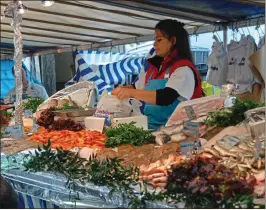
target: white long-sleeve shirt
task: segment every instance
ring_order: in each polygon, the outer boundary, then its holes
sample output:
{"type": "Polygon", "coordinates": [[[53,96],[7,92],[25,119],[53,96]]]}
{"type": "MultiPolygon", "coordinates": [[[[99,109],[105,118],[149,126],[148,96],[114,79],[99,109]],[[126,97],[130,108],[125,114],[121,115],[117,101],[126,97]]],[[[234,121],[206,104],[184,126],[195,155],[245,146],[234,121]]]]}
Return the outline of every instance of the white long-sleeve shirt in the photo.
{"type": "MultiPolygon", "coordinates": [[[[23,89],[23,94],[28,95],[26,96],[36,97],[44,99],[47,99],[48,97],[48,95],[44,87],[40,85],[32,83],[33,82],[28,82],[28,85],[26,89],[23,89]]],[[[14,87],[9,93],[7,98],[8,98],[9,103],[14,103],[16,99],[16,90],[14,87]]]]}
{"type": "MultiPolygon", "coordinates": [[[[179,95],[180,95],[178,99],[181,101],[190,100],[192,97],[194,92],[195,86],[195,80],[193,72],[188,66],[184,66],[179,68],[178,68],[173,72],[169,78],[167,84],[166,82],[166,87],[172,88],[172,89],[176,90],[179,95]]],[[[135,87],[138,89],[144,89],[145,87],[145,79],[146,73],[142,72],[139,74],[139,78],[137,82],[136,80],[135,87]]]]}

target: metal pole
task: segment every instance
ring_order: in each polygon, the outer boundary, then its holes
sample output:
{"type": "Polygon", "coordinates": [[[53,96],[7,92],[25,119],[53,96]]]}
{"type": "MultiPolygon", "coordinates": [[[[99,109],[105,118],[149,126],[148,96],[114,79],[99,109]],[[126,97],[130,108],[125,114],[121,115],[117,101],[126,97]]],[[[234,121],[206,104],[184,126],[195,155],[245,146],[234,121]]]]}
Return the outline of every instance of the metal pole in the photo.
{"type": "Polygon", "coordinates": [[[23,121],[22,116],[23,116],[22,95],[23,91],[22,76],[22,62],[23,54],[22,47],[23,47],[21,30],[22,16],[19,11],[19,7],[23,6],[21,2],[22,1],[20,1],[15,0],[8,3],[4,10],[4,15],[12,15],[12,21],[11,25],[14,31],[14,66],[15,81],[16,93],[16,99],[15,108],[16,106],[15,115],[15,124],[17,125],[21,125],[23,128],[23,121]]]}
{"type": "Polygon", "coordinates": [[[227,26],[224,26],[223,29],[223,41],[225,51],[227,47],[227,29],[228,31],[227,26]]]}

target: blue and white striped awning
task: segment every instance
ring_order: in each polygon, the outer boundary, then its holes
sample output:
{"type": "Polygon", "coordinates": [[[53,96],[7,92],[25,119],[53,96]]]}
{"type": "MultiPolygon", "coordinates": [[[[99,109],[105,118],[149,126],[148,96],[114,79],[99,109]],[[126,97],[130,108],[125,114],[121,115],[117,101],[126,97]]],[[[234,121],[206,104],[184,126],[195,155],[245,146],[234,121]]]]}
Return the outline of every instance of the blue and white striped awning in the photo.
{"type": "Polygon", "coordinates": [[[122,53],[104,52],[88,50],[85,51],[83,50],[77,52],[75,60],[76,62],[76,68],[78,67],[77,62],[80,57],[77,57],[77,55],[80,55],[85,61],[87,63],[90,65],[105,65],[111,63],[113,63],[119,61],[128,57],[128,55],[122,53]]]}
{"type": "MultiPolygon", "coordinates": [[[[138,75],[145,64],[146,57],[125,57],[124,59],[121,54],[121,57],[116,57],[119,61],[111,63],[104,65],[90,65],[86,62],[82,53],[78,53],[76,56],[76,74],[71,80],[66,83],[66,87],[67,86],[74,84],[81,81],[94,81],[98,88],[99,94],[101,94],[105,88],[109,91],[113,89],[113,85],[126,84],[127,77],[131,75],[138,75]],[[119,60],[122,57],[123,59],[119,60]]],[[[104,55],[109,55],[103,53],[102,59],[104,59],[104,55]]]]}

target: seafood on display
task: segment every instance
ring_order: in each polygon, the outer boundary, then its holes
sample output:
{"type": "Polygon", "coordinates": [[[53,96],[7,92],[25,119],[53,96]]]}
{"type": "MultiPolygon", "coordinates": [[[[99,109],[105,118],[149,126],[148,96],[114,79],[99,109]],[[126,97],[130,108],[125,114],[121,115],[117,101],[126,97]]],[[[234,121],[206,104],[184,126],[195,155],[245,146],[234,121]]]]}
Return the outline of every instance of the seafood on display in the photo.
{"type": "Polygon", "coordinates": [[[249,110],[245,112],[245,117],[248,121],[249,119],[249,122],[254,123],[261,121],[265,121],[265,107],[259,107],[261,108],[257,108],[249,110]]]}
{"type": "MultiPolygon", "coordinates": [[[[155,136],[155,140],[156,144],[161,145],[166,144],[170,142],[180,142],[186,140],[193,140],[196,138],[194,137],[199,138],[196,136],[192,137],[188,136],[184,131],[185,123],[185,121],[180,123],[166,127],[162,126],[158,131],[154,131],[151,135],[155,136]]],[[[204,133],[206,127],[200,122],[203,122],[198,120],[194,120],[190,122],[200,123],[199,124],[199,135],[198,135],[199,137],[201,133],[204,133]]]]}
{"type": "Polygon", "coordinates": [[[229,168],[236,168],[240,170],[241,171],[255,174],[259,174],[260,172],[264,170],[265,164],[265,135],[263,135],[258,138],[261,144],[261,147],[259,152],[258,150],[259,155],[260,156],[256,157],[256,140],[253,140],[253,139],[243,135],[239,143],[230,149],[228,150],[222,147],[221,145],[215,144],[211,147],[208,147],[203,149],[203,153],[200,155],[211,158],[214,157],[219,159],[219,163],[223,164],[229,168]]]}

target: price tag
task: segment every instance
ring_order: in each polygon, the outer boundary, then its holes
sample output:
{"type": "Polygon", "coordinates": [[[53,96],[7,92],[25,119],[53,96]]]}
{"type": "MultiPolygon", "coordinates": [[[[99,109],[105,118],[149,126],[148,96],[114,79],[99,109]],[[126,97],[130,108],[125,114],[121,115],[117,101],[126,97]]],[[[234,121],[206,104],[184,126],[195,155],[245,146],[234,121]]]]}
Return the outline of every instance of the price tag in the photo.
{"type": "Polygon", "coordinates": [[[31,133],[35,133],[34,132],[38,131],[39,127],[40,127],[37,123],[35,118],[34,117],[33,123],[32,130],[31,128],[31,133]]]}
{"type": "Polygon", "coordinates": [[[20,125],[15,125],[13,126],[1,127],[1,136],[6,138],[11,137],[22,137],[24,136],[23,131],[23,127],[20,125]]]}
{"type": "Polygon", "coordinates": [[[202,150],[202,148],[201,141],[199,140],[195,140],[193,141],[189,141],[181,142],[180,144],[180,148],[181,154],[187,156],[191,156],[199,154],[202,150]]]}
{"type": "Polygon", "coordinates": [[[240,139],[234,136],[231,136],[227,135],[225,136],[221,139],[217,141],[218,144],[225,149],[229,150],[237,144],[239,143],[240,139]]]}
{"type": "Polygon", "coordinates": [[[190,120],[195,120],[197,118],[194,110],[192,106],[186,106],[184,107],[187,115],[189,119],[190,120]]]}
{"type": "Polygon", "coordinates": [[[199,123],[189,121],[185,121],[184,124],[184,133],[188,136],[195,137],[199,137],[200,135],[199,123]]]}
{"type": "Polygon", "coordinates": [[[94,115],[95,117],[104,118],[105,118],[105,123],[104,123],[106,127],[107,125],[107,127],[111,126],[111,124],[114,113],[111,113],[103,111],[96,111],[94,115]]]}
{"type": "Polygon", "coordinates": [[[256,137],[256,145],[255,143],[256,147],[255,158],[258,159],[260,158],[260,153],[262,146],[262,144],[259,137],[256,137]]]}
{"type": "Polygon", "coordinates": [[[226,97],[230,96],[232,91],[234,87],[234,85],[232,84],[228,84],[226,85],[222,85],[221,93],[220,96],[222,97],[226,97]]]}
{"type": "Polygon", "coordinates": [[[7,97],[8,98],[4,98],[3,102],[4,100],[4,104],[8,104],[10,101],[11,100],[7,97]]]}
{"type": "Polygon", "coordinates": [[[224,102],[224,107],[227,108],[233,107],[235,103],[236,99],[236,97],[227,97],[224,102]]]}
{"type": "Polygon", "coordinates": [[[33,113],[31,109],[29,110],[24,110],[24,117],[27,118],[32,118],[33,117],[33,113]]]}

